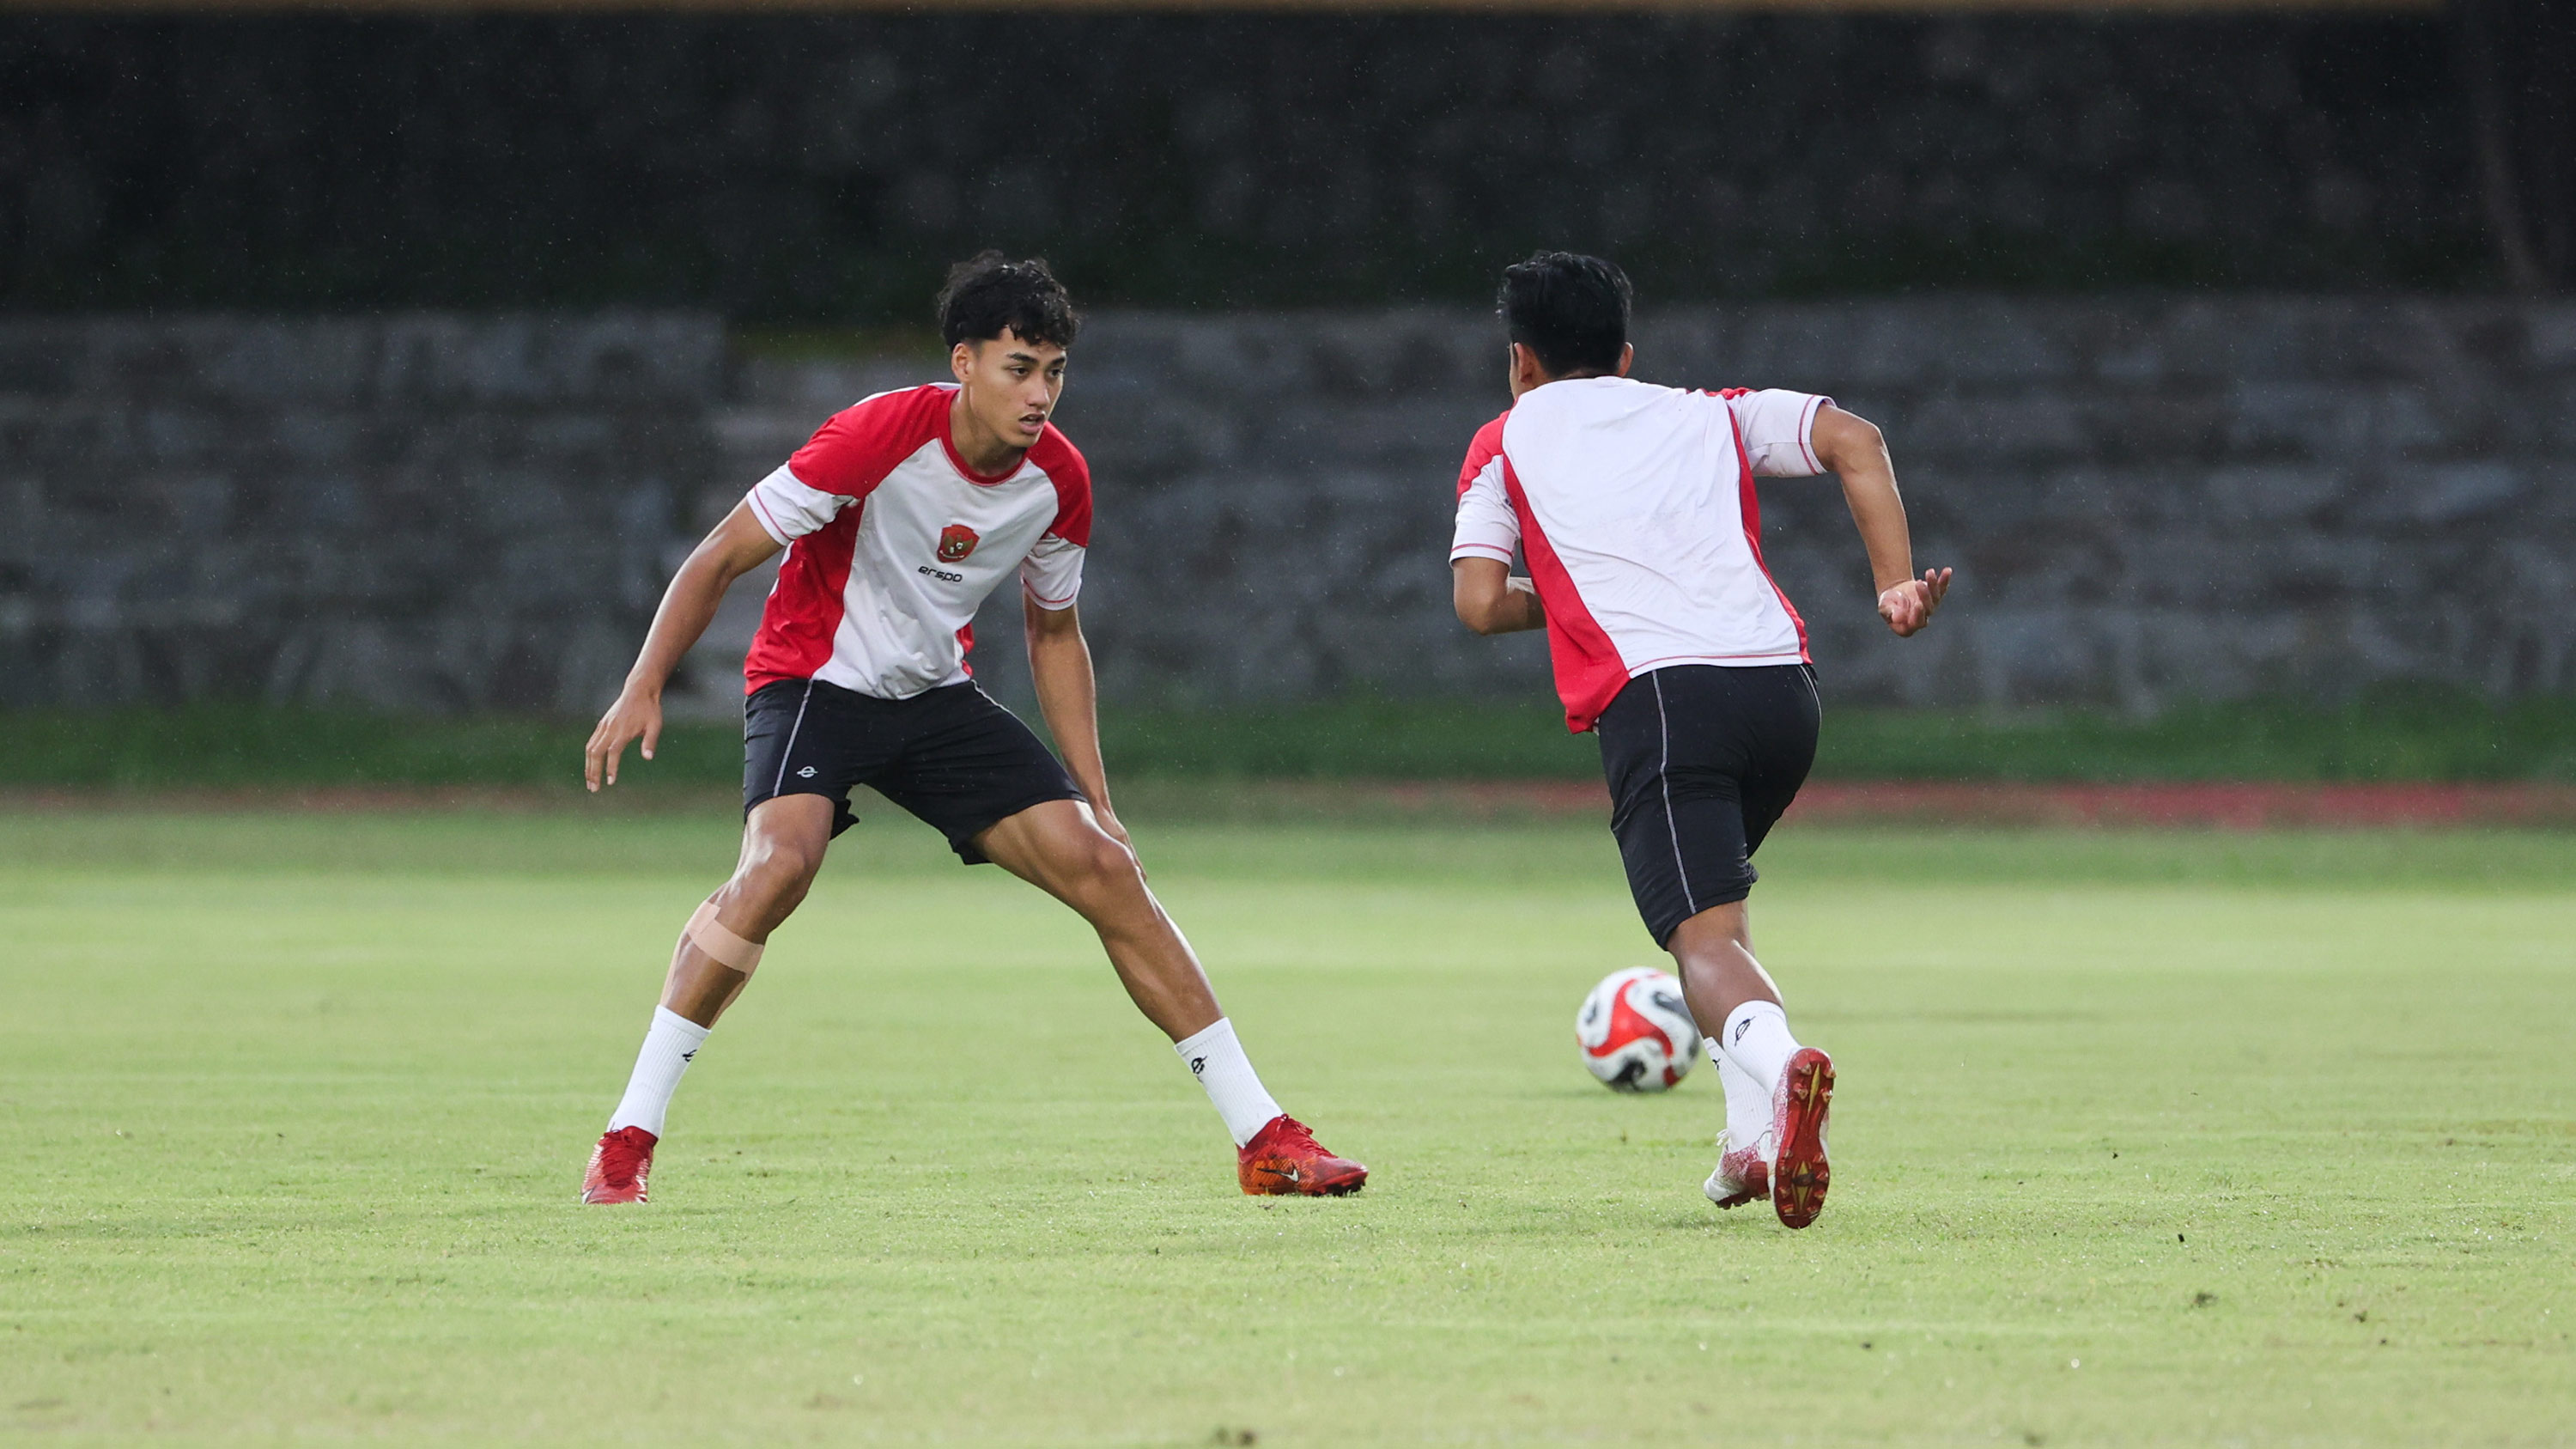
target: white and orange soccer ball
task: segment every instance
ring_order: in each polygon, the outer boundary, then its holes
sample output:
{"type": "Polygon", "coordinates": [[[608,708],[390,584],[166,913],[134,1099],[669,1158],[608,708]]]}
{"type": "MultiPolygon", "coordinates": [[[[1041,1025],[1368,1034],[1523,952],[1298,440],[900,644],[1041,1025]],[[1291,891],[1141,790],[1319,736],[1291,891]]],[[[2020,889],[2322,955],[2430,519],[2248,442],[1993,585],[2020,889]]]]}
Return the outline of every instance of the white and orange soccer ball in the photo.
{"type": "Polygon", "coordinates": [[[1620,970],[1603,979],[1584,1000],[1576,1021],[1576,1034],[1586,1067],[1607,1087],[1624,1092],[1661,1092],[1680,1082],[1700,1054],[1701,1036],[1689,1012],[1677,977],[1649,966],[1620,970]]]}

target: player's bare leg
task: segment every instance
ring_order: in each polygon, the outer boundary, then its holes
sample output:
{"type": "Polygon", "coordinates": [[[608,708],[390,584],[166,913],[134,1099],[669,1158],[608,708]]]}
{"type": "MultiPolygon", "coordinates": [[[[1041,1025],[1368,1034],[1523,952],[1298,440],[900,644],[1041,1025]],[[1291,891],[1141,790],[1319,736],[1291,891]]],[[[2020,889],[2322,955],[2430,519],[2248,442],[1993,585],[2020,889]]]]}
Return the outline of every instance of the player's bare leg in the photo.
{"type": "Polygon", "coordinates": [[[1239,1181],[1245,1193],[1339,1195],[1358,1190],[1366,1181],[1367,1168],[1326,1152],[1302,1124],[1284,1114],[1259,1081],[1188,942],[1153,895],[1132,849],[1102,829],[1087,803],[1059,799],[1009,816],[977,836],[976,846],[986,857],[1066,903],[1093,926],[1123,984],[1142,1013],[1169,1036],[1219,1111],[1239,1148],[1239,1181]]]}
{"type": "MultiPolygon", "coordinates": [[[[801,904],[821,866],[829,842],[835,807],[833,800],[819,795],[787,795],[767,799],[749,813],[736,873],[706,901],[716,908],[716,922],[751,943],[760,944],[801,904]]],[[[751,974],[716,961],[694,938],[684,933],[675,948],[660,1005],[696,1025],[711,1027],[747,984],[751,974]]]]}
{"type": "Polygon", "coordinates": [[[1823,1051],[1800,1045],[1789,1033],[1778,989],[1753,953],[1744,901],[1709,908],[1685,920],[1665,943],[1679,965],[1687,1001],[1697,1022],[1720,1024],[1709,1038],[1727,1087],[1728,1121],[1719,1163],[1705,1191],[1724,1208],[1767,1194],[1783,1223],[1804,1228],[1820,1211],[1830,1179],[1824,1135],[1835,1077],[1830,1060],[1823,1051]]]}
{"type": "Polygon", "coordinates": [[[710,1028],[748,983],[757,950],[805,898],[827,850],[836,805],[821,795],[789,795],[765,800],[749,814],[735,874],[707,900],[676,943],[660,1002],[626,1090],[584,1173],[584,1202],[609,1204],[645,1201],[653,1150],[662,1134],[669,1100],[710,1028]]]}
{"type": "Polygon", "coordinates": [[[1224,1015],[1198,960],[1178,928],[1151,893],[1133,851],[1097,826],[1088,804],[1061,799],[1032,807],[996,823],[976,838],[976,847],[996,864],[1063,901],[1095,928],[1121,981],[1142,1013],[1177,1043],[1214,1025],[1224,1015]]]}
{"type": "Polygon", "coordinates": [[[1686,998],[1696,1021],[1723,1024],[1736,1009],[1750,1001],[1766,1001],[1778,1007],[1782,1000],[1775,983],[1753,954],[1745,901],[1711,907],[1686,919],[1666,942],[1666,948],[1677,960],[1686,998]]]}

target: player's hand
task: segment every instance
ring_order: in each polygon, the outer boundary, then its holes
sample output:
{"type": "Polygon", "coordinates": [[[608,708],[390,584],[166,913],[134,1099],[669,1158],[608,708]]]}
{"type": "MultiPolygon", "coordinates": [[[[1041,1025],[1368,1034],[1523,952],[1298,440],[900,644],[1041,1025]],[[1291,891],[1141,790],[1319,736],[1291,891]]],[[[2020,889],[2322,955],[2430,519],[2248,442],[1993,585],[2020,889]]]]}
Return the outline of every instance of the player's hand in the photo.
{"type": "Polygon", "coordinates": [[[1132,851],[1134,847],[1128,832],[1110,808],[1105,805],[1095,805],[1092,810],[1095,821],[1101,830],[1132,851]]]}
{"type": "Polygon", "coordinates": [[[641,757],[649,761],[655,755],[663,722],[659,694],[648,695],[625,690],[599,721],[585,748],[585,781],[588,791],[595,793],[605,784],[615,785],[624,748],[641,737],[641,757]]]}
{"type": "MultiPolygon", "coordinates": [[[[1127,830],[1108,806],[1102,804],[1092,806],[1092,817],[1098,828],[1135,854],[1135,848],[1127,830]]],[[[1145,873],[1139,857],[1138,868],[1141,876],[1145,873]]]]}
{"type": "Polygon", "coordinates": [[[1926,626],[1945,595],[1954,572],[1950,568],[1927,569],[1922,578],[1908,580],[1882,591],[1878,598],[1878,611],[1898,637],[1910,636],[1926,626]]]}

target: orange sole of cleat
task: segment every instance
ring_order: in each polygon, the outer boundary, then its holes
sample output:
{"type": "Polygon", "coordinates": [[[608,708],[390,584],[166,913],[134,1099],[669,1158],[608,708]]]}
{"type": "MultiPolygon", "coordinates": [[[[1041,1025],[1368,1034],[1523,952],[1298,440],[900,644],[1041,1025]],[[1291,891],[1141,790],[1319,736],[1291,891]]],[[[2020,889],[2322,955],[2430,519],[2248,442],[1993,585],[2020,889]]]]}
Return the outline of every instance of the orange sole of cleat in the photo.
{"type": "Polygon", "coordinates": [[[1831,1181],[1824,1136],[1835,1078],[1830,1058],[1819,1049],[1803,1048],[1793,1056],[1785,1074],[1786,1102],[1780,1129],[1780,1147],[1772,1178],[1772,1201],[1779,1220],[1790,1229],[1801,1229],[1811,1224],[1821,1211],[1831,1181]]]}
{"type": "Polygon", "coordinates": [[[1297,1163],[1283,1159],[1266,1159],[1240,1165],[1238,1182],[1246,1195],[1279,1195],[1342,1196],[1357,1192],[1366,1185],[1367,1171],[1353,1163],[1349,1169],[1328,1175],[1310,1175],[1297,1163]]]}

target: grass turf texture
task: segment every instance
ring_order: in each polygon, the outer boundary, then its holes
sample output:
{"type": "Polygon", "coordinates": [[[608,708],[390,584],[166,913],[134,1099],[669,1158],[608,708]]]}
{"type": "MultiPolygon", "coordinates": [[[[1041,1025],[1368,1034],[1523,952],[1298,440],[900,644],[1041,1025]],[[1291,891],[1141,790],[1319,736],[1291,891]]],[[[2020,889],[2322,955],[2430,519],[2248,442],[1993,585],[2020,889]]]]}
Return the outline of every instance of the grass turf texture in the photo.
{"type": "MultiPolygon", "coordinates": [[[[2150,721],[2072,710],[2001,716],[1971,711],[1830,709],[1815,772],[1817,779],[2060,781],[2576,781],[2576,699],[2535,698],[2500,707],[2463,692],[2389,689],[2334,708],[2277,701],[2181,707],[2150,721]]],[[[0,786],[218,789],[287,786],[488,786],[576,788],[589,721],[503,716],[436,718],[215,705],[168,711],[22,712],[1,715],[0,786]]],[[[1564,732],[1561,712],[1541,697],[1499,702],[1358,700],[1242,711],[1104,710],[1104,749],[1114,777],[1313,779],[1599,779],[1598,747],[1564,732]]],[[[738,724],[674,723],[654,763],[627,756],[626,788],[633,791],[740,786],[741,742],[738,724]]]]}
{"type": "Polygon", "coordinates": [[[1652,959],[1598,828],[1139,827],[1158,887],[1201,947],[1273,1088],[1377,1176],[1358,1199],[1244,1200],[1213,1116],[1067,913],[991,871],[960,871],[919,827],[875,820],[853,833],[682,1090],[648,1207],[611,1212],[572,1202],[580,1161],[625,1074],[672,931],[731,856],[724,816],[0,815],[0,1113],[13,1154],[0,1186],[0,1430],[62,1443],[276,1440],[1136,1444],[1461,1442],[2564,1443],[2574,1422],[2576,1067],[2563,1048],[2576,963],[2576,839],[2560,836],[2090,836],[1788,832],[1767,853],[1755,917],[1803,1032],[1839,1058],[1834,1201],[1805,1234],[1697,1198],[1720,1099],[1706,1065],[1666,1097],[1613,1097],[1581,1072],[1569,1040],[1573,1006],[1600,973],[1652,959]]]}

